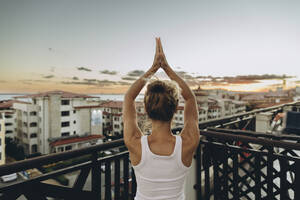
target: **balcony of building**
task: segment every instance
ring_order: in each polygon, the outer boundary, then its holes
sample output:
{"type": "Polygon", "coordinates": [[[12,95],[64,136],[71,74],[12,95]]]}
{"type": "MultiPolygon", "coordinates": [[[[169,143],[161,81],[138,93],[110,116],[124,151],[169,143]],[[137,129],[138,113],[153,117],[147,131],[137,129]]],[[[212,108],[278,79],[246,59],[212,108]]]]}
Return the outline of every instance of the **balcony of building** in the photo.
{"type": "MultiPolygon", "coordinates": [[[[257,126],[270,125],[275,116],[279,113],[291,110],[300,111],[300,103],[293,103],[275,106],[204,122],[199,124],[201,137],[199,146],[195,154],[191,169],[187,177],[184,190],[187,200],[206,199],[300,199],[300,192],[299,188],[300,182],[300,134],[295,133],[291,134],[286,133],[278,134],[256,132],[257,126]],[[256,117],[268,113],[268,118],[256,117]]],[[[134,172],[130,164],[129,158],[123,140],[114,141],[70,151],[38,157],[0,166],[0,176],[16,173],[20,174],[18,180],[13,182],[0,184],[0,194],[2,199],[47,199],[51,198],[62,199],[119,199],[124,200],[133,199],[136,191],[136,185],[134,172]],[[43,173],[34,176],[24,176],[29,169],[37,169],[43,173]],[[57,182],[63,175],[68,182],[57,182]],[[50,166],[52,170],[44,170],[50,166]]],[[[181,127],[173,129],[174,134],[179,134],[181,127]]]]}

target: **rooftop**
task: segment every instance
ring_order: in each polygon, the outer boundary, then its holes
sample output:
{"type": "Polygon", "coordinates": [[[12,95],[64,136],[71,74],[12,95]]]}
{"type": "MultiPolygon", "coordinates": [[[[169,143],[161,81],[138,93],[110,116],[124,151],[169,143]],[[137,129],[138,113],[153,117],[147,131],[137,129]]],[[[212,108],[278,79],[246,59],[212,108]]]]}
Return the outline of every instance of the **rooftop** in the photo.
{"type": "Polygon", "coordinates": [[[0,109],[7,109],[12,108],[13,104],[16,103],[29,104],[31,103],[17,100],[6,100],[4,101],[0,101],[0,109]]]}
{"type": "Polygon", "coordinates": [[[104,138],[104,136],[102,135],[88,135],[90,136],[81,137],[67,138],[58,140],[51,143],[49,144],[54,147],[55,146],[59,146],[69,144],[81,142],[84,142],[97,139],[104,138]]]}

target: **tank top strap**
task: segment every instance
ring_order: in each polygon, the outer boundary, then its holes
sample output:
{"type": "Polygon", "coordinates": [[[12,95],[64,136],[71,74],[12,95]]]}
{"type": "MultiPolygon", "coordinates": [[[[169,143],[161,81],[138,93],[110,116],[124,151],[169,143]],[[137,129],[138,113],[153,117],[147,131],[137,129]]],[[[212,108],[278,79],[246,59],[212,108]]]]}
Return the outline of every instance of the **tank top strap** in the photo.
{"type": "Polygon", "coordinates": [[[177,160],[178,165],[184,169],[188,169],[190,167],[187,167],[183,164],[182,159],[182,139],[180,135],[176,135],[176,152],[177,150],[176,154],[177,160]]]}
{"type": "Polygon", "coordinates": [[[138,164],[135,166],[134,167],[138,169],[139,168],[146,162],[147,151],[146,149],[148,145],[147,142],[147,136],[143,135],[141,138],[141,159],[139,163],[140,164],[138,164]]]}

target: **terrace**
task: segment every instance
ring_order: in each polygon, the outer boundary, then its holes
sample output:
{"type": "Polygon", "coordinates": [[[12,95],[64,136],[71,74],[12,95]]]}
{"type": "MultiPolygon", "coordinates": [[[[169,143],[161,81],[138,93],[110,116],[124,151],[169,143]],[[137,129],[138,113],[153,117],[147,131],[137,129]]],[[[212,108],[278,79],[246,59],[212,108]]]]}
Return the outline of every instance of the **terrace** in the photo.
{"type": "MultiPolygon", "coordinates": [[[[292,110],[300,111],[300,103],[290,103],[257,110],[219,119],[207,121],[199,124],[201,135],[200,144],[194,157],[191,170],[187,178],[185,186],[186,200],[199,199],[300,199],[300,191],[295,188],[300,185],[300,143],[300,136],[292,135],[275,135],[268,133],[261,133],[255,132],[256,118],[259,114],[269,112],[272,120],[277,113],[292,110]]],[[[16,173],[35,168],[39,169],[46,165],[58,165],[62,162],[67,162],[74,159],[78,160],[71,165],[63,166],[36,176],[0,185],[0,194],[3,199],[47,199],[51,198],[66,199],[103,199],[107,200],[114,199],[133,199],[136,191],[136,184],[134,175],[123,140],[116,140],[110,142],[61,153],[57,153],[0,166],[0,176],[16,173]],[[72,181],[66,186],[50,181],[56,177],[62,175],[68,176],[72,181]],[[114,149],[115,154],[103,156],[103,152],[114,149]]],[[[181,130],[181,127],[173,129],[175,135],[181,130]]]]}

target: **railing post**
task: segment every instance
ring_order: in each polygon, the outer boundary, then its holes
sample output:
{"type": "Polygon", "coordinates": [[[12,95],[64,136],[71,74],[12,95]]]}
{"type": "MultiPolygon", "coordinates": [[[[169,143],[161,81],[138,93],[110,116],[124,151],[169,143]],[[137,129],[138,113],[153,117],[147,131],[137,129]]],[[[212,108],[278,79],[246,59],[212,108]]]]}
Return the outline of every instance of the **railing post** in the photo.
{"type": "Polygon", "coordinates": [[[223,161],[223,184],[222,182],[223,188],[222,195],[224,200],[227,200],[229,198],[228,195],[229,188],[228,185],[228,160],[229,158],[228,149],[225,149],[223,161]]]}
{"type": "Polygon", "coordinates": [[[124,177],[123,176],[124,184],[124,200],[128,200],[129,198],[129,159],[128,155],[124,157],[123,167],[124,177]]]}
{"type": "Polygon", "coordinates": [[[233,199],[235,200],[239,200],[239,189],[238,185],[239,181],[238,162],[238,153],[237,151],[232,149],[233,163],[233,199]]]}
{"type": "Polygon", "coordinates": [[[273,147],[269,146],[271,147],[268,147],[267,164],[267,194],[268,198],[273,199],[274,199],[274,194],[273,189],[274,185],[273,180],[273,166],[274,168],[273,164],[274,160],[273,151],[273,147]]]}
{"type": "Polygon", "coordinates": [[[294,199],[300,199],[300,188],[299,190],[300,184],[300,161],[296,161],[295,166],[295,176],[294,191],[294,199]]]}
{"type": "Polygon", "coordinates": [[[105,200],[111,200],[112,196],[111,195],[111,163],[110,161],[106,161],[105,164],[105,200]]]}
{"type": "Polygon", "coordinates": [[[256,200],[261,200],[261,192],[262,188],[261,179],[261,155],[259,153],[255,153],[255,157],[253,158],[255,158],[254,162],[255,166],[255,174],[254,172],[255,178],[255,187],[254,191],[255,197],[256,200]]]}
{"type": "Polygon", "coordinates": [[[131,187],[132,191],[131,190],[132,196],[132,198],[134,198],[136,194],[137,185],[136,181],[135,172],[132,166],[131,168],[132,172],[131,170],[132,183],[131,187]]]}
{"type": "Polygon", "coordinates": [[[101,166],[99,162],[98,161],[98,156],[97,152],[94,152],[92,155],[92,189],[93,195],[95,200],[101,199],[101,166]]]}
{"type": "Polygon", "coordinates": [[[114,160],[115,164],[115,175],[114,180],[115,178],[114,182],[115,180],[114,188],[115,186],[114,190],[115,188],[114,192],[115,198],[116,200],[119,199],[120,199],[120,159],[118,158],[114,160]]]}
{"type": "Polygon", "coordinates": [[[280,199],[287,199],[288,193],[287,182],[288,184],[287,177],[287,163],[289,161],[282,158],[279,158],[280,168],[280,199]]]}
{"type": "Polygon", "coordinates": [[[194,189],[196,189],[196,199],[201,199],[203,197],[202,190],[202,159],[201,142],[200,142],[197,149],[195,156],[196,160],[196,184],[194,185],[194,189]]]}

